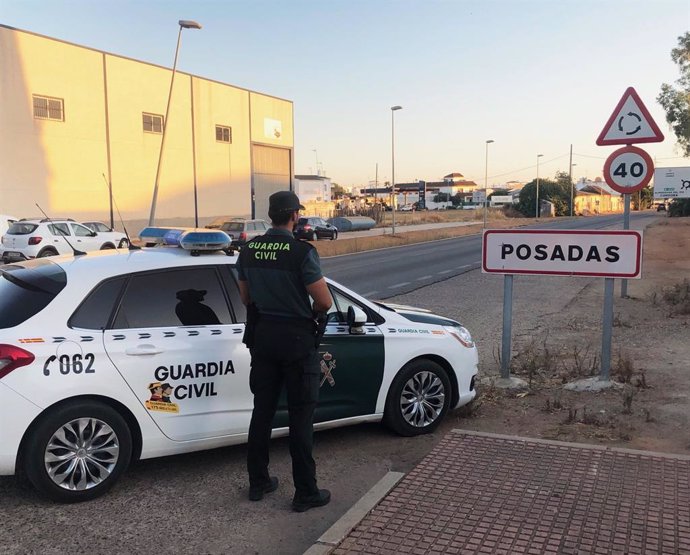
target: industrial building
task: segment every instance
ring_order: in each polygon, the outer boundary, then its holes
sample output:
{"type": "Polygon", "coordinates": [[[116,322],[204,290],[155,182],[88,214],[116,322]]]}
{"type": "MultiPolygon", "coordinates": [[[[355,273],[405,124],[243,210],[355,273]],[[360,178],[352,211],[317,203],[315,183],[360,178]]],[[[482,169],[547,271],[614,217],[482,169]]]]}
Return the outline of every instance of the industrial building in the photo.
{"type": "MultiPolygon", "coordinates": [[[[149,216],[172,73],[171,69],[1,25],[0,29],[0,212],[32,217],[40,215],[36,203],[51,216],[110,221],[112,211],[111,194],[124,219],[145,222],[149,216]]],[[[179,225],[194,224],[195,202],[201,225],[218,215],[266,218],[270,193],[292,187],[293,163],[293,102],[178,71],[174,79],[159,180],[156,224],[174,221],[179,225]]]]}

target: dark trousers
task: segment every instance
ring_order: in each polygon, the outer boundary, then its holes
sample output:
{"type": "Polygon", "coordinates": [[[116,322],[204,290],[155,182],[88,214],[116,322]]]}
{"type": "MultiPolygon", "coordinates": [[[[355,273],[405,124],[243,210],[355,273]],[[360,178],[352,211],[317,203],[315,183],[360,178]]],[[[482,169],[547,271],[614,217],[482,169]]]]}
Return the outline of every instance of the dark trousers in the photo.
{"type": "Polygon", "coordinates": [[[254,396],[254,408],[249,429],[247,465],[250,485],[260,486],[269,481],[269,447],[272,424],[282,387],[286,385],[289,417],[289,440],[294,484],[297,496],[307,496],[318,492],[314,459],[312,455],[313,437],[313,417],[319,390],[319,367],[314,340],[314,324],[309,321],[274,321],[261,318],[257,326],[251,354],[250,388],[254,396]]]}

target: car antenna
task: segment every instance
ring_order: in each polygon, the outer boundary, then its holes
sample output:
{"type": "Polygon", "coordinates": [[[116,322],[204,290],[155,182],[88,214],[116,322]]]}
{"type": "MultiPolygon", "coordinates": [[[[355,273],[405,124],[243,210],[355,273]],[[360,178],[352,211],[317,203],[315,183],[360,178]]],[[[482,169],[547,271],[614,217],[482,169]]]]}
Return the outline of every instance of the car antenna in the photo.
{"type": "MultiPolygon", "coordinates": [[[[70,242],[64,234],[63,236],[62,236],[67,243],[73,251],[74,256],[84,255],[87,253],[76,249],[70,242]]],[[[39,203],[35,203],[35,204],[48,221],[52,223],[53,221],[38,204],[39,203]]]]}
{"type": "Polygon", "coordinates": [[[128,248],[131,252],[131,250],[141,250],[141,247],[134,245],[131,240],[123,220],[116,201],[115,198],[112,194],[112,188],[106,177],[104,173],[101,173],[104,179],[114,203],[122,226],[128,242],[128,248]]]}

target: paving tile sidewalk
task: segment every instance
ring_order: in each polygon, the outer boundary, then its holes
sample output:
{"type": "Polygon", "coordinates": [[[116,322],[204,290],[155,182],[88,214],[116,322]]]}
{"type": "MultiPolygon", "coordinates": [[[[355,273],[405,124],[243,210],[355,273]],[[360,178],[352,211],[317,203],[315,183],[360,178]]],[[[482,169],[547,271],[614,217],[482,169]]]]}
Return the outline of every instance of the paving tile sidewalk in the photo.
{"type": "Polygon", "coordinates": [[[331,553],[336,554],[356,553],[379,554],[519,554],[690,554],[690,457],[453,430],[356,525],[331,553]]]}

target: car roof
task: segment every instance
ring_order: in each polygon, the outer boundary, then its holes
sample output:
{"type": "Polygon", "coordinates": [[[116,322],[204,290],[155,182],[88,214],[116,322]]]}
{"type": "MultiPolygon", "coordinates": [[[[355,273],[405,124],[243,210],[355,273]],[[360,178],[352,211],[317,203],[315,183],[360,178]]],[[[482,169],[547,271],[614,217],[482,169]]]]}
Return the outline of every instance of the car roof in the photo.
{"type": "Polygon", "coordinates": [[[177,247],[157,246],[159,247],[147,247],[135,250],[119,249],[92,251],[84,255],[74,256],[70,254],[50,257],[50,261],[62,267],[68,275],[69,280],[75,280],[93,283],[97,283],[108,277],[114,277],[130,273],[189,266],[228,264],[235,264],[238,254],[228,255],[221,251],[203,253],[199,256],[192,256],[190,251],[177,247]]]}

